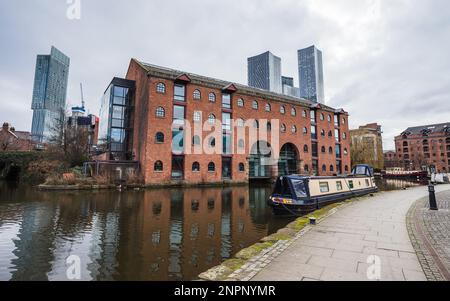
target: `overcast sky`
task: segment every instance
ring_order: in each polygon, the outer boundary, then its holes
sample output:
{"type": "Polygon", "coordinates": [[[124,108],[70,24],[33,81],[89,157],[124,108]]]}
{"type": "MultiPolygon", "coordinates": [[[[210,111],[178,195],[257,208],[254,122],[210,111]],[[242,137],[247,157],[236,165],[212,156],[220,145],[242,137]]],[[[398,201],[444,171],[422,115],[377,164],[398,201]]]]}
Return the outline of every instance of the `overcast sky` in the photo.
{"type": "Polygon", "coordinates": [[[32,114],[31,103],[36,55],[49,53],[53,44],[71,58],[68,97],[68,104],[78,104],[80,100],[79,82],[83,83],[86,103],[90,113],[98,114],[100,97],[113,76],[125,76],[130,58],[134,57],[146,62],[244,84],[247,80],[246,58],[269,50],[282,58],[283,75],[294,77],[298,86],[296,50],[315,44],[324,53],[324,63],[326,104],[338,108],[342,107],[350,113],[351,128],[374,121],[383,125],[385,149],[393,148],[393,137],[410,126],[450,121],[450,2],[446,0],[223,0],[81,0],[81,20],[68,20],[66,12],[69,6],[66,0],[0,0],[0,122],[8,121],[18,129],[30,131],[32,114]]]}

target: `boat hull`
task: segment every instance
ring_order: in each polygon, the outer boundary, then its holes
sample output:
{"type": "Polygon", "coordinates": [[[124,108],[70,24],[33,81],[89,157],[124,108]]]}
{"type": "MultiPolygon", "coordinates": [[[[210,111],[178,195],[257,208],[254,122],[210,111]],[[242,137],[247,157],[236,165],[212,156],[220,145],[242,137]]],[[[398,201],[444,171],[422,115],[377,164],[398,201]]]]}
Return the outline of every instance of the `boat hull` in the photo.
{"type": "Polygon", "coordinates": [[[319,196],[307,201],[303,204],[285,204],[273,202],[270,198],[268,202],[272,208],[275,214],[283,215],[290,214],[302,214],[310,212],[324,207],[328,205],[344,201],[352,198],[359,197],[367,195],[378,192],[378,187],[372,187],[370,188],[348,192],[344,192],[332,195],[319,196]]]}

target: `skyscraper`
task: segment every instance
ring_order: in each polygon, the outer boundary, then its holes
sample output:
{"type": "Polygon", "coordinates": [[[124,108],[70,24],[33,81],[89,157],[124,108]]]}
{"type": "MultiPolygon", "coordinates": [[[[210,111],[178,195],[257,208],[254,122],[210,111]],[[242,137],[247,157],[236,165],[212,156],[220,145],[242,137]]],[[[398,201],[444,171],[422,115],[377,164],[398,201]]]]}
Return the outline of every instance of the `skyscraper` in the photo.
{"type": "Polygon", "coordinates": [[[65,109],[69,70],[70,59],[59,50],[52,46],[50,55],[38,55],[36,64],[34,84],[32,104],[33,115],[32,128],[31,132],[33,141],[42,142],[47,141],[51,134],[51,130],[54,124],[56,119],[60,117],[61,112],[65,109]]]}
{"type": "Polygon", "coordinates": [[[278,93],[282,93],[281,70],[281,58],[277,57],[269,51],[254,57],[248,58],[248,85],[251,87],[263,89],[269,91],[278,93]]]}
{"type": "Polygon", "coordinates": [[[291,96],[293,97],[300,98],[300,92],[299,88],[295,87],[294,86],[294,78],[290,77],[287,77],[283,76],[282,79],[282,93],[285,95],[291,96]]]}
{"type": "Polygon", "coordinates": [[[299,50],[298,53],[299,70],[300,92],[300,97],[305,98],[312,101],[322,103],[325,101],[324,90],[323,64],[322,59],[322,52],[314,46],[312,46],[307,48],[299,50]]]}

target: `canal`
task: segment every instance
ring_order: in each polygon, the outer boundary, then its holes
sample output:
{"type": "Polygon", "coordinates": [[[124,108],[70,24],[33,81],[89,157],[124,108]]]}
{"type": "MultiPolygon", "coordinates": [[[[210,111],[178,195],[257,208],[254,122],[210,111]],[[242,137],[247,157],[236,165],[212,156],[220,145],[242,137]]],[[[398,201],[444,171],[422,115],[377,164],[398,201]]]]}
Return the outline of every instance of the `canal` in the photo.
{"type": "MultiPolygon", "coordinates": [[[[266,203],[271,191],[271,186],[262,186],[222,188],[168,189],[118,192],[114,191],[42,192],[25,185],[0,181],[0,280],[66,280],[67,257],[75,255],[81,260],[81,280],[195,280],[199,274],[231,257],[240,250],[257,242],[262,238],[276,232],[294,219],[274,216],[266,203]]],[[[400,189],[421,184],[394,180],[383,180],[377,184],[384,190],[400,189]]]]}

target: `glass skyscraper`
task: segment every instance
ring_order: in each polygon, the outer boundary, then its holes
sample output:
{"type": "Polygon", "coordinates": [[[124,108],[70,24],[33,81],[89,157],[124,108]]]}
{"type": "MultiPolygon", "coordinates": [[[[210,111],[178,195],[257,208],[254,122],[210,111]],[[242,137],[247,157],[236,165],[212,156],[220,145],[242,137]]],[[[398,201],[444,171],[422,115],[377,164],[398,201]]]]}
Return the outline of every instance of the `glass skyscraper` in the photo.
{"type": "Polygon", "coordinates": [[[59,118],[61,113],[65,110],[70,60],[70,59],[59,50],[52,46],[50,55],[38,55],[36,64],[33,95],[32,102],[33,118],[31,131],[33,140],[39,142],[46,142],[51,135],[51,131],[56,119],[59,118]]]}
{"type": "Polygon", "coordinates": [[[300,92],[300,97],[310,100],[315,102],[324,103],[325,99],[324,92],[324,80],[323,71],[322,52],[314,46],[312,46],[307,48],[299,50],[298,53],[299,70],[300,92]]]}
{"type": "Polygon", "coordinates": [[[278,93],[282,94],[282,84],[281,80],[282,76],[281,67],[281,58],[274,55],[270,52],[265,52],[265,53],[249,58],[248,59],[248,85],[251,87],[263,89],[269,91],[278,93]]]}

